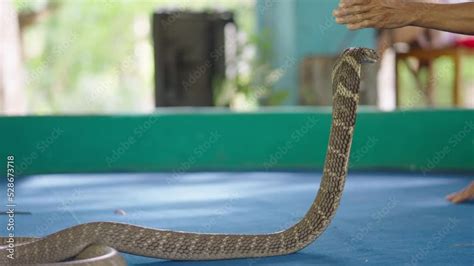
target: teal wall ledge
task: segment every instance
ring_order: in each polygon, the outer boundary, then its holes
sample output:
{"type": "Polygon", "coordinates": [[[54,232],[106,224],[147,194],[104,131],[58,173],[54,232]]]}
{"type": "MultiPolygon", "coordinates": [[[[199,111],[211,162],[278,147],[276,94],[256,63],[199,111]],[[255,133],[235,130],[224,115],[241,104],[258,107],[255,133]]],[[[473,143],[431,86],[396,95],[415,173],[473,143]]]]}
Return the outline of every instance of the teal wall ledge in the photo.
{"type": "MultiPolygon", "coordinates": [[[[330,109],[298,108],[294,111],[274,109],[256,113],[238,113],[204,110],[184,110],[177,112],[161,112],[149,115],[77,116],[46,116],[0,117],[0,154],[5,166],[9,155],[15,156],[15,168],[18,175],[59,173],[122,172],[144,172],[165,171],[175,173],[192,171],[299,170],[319,169],[323,167],[331,120],[330,109]]],[[[474,110],[421,110],[390,112],[380,112],[367,109],[360,110],[351,153],[350,168],[354,170],[375,169],[392,169],[428,172],[435,171],[474,171],[474,110]]]]}

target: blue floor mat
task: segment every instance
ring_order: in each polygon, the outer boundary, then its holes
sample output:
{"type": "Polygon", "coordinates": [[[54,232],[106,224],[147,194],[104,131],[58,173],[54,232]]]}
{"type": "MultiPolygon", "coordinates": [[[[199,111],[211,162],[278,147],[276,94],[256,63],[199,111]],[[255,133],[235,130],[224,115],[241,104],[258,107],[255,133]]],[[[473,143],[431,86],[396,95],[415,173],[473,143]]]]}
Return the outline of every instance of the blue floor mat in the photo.
{"type": "MultiPolygon", "coordinates": [[[[32,176],[18,179],[16,183],[16,195],[17,211],[31,212],[31,215],[17,215],[16,220],[16,236],[43,236],[76,224],[94,221],[116,221],[174,230],[221,233],[265,233],[285,229],[302,218],[314,198],[320,181],[320,173],[306,172],[204,172],[175,175],[166,173],[134,174],[80,174],[32,176]],[[114,213],[119,208],[127,213],[124,217],[114,213]]],[[[125,256],[130,265],[363,265],[474,265],[474,204],[453,205],[444,200],[445,195],[465,187],[473,178],[466,175],[422,175],[400,173],[356,172],[349,175],[340,208],[335,218],[327,230],[316,242],[300,252],[292,255],[258,259],[194,262],[166,261],[129,255],[125,256]]],[[[0,233],[6,234],[6,218],[3,214],[0,218],[0,233]]],[[[0,195],[6,195],[4,182],[1,184],[0,195]]],[[[6,196],[1,196],[2,206],[6,205],[6,196]]]]}

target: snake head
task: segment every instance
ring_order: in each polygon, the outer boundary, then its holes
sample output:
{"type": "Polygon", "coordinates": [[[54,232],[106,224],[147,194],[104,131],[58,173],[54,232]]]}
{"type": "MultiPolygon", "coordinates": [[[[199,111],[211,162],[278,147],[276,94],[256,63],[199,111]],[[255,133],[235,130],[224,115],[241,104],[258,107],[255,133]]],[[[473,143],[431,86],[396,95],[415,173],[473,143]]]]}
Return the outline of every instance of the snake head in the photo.
{"type": "Polygon", "coordinates": [[[357,62],[361,64],[370,63],[374,63],[378,61],[379,57],[377,53],[374,49],[364,48],[349,48],[344,51],[344,54],[347,54],[352,56],[357,62]]]}

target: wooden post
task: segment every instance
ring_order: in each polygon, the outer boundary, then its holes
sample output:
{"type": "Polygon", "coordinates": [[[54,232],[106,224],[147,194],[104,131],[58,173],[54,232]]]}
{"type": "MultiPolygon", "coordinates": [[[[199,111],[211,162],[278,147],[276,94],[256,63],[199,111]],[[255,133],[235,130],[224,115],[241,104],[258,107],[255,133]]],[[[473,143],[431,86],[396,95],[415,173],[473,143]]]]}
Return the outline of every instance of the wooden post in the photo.
{"type": "Polygon", "coordinates": [[[24,114],[26,111],[26,98],[23,83],[23,67],[21,55],[20,35],[19,33],[18,16],[11,0],[2,0],[0,3],[0,64],[0,113],[13,114],[24,114]]]}
{"type": "Polygon", "coordinates": [[[399,62],[400,58],[398,53],[396,53],[395,56],[395,102],[395,106],[397,109],[400,105],[400,84],[399,77],[400,79],[399,68],[399,62]]]}
{"type": "Polygon", "coordinates": [[[454,74],[453,95],[453,104],[455,107],[459,107],[463,104],[460,102],[460,98],[459,95],[461,83],[462,73],[461,60],[461,56],[458,48],[454,52],[453,56],[454,66],[454,74]]]}

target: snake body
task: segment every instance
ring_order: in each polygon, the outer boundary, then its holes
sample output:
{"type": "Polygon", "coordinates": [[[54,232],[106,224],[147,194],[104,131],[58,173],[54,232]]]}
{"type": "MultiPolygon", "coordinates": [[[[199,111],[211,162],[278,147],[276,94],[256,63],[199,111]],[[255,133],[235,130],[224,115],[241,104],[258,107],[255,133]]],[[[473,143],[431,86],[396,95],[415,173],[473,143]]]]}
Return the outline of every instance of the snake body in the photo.
{"type": "Polygon", "coordinates": [[[7,258],[8,253],[6,245],[0,246],[0,264],[49,264],[56,263],[76,265],[122,265],[126,264],[116,251],[149,257],[173,260],[211,260],[276,256],[297,252],[310,244],[324,232],[336,212],[342,195],[348,168],[349,156],[356,118],[356,111],[358,103],[361,67],[362,63],[371,63],[377,60],[376,51],[365,48],[350,48],[345,50],[336,62],[332,75],[333,102],[332,123],[323,174],[319,190],[315,199],[305,216],[298,222],[286,230],[274,233],[250,235],[240,234],[208,234],[163,230],[112,222],[96,222],[77,225],[41,238],[26,238],[15,244],[15,260],[7,258]],[[63,262],[76,257],[76,261],[63,262]]]}

